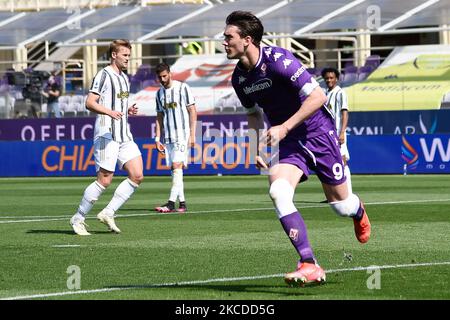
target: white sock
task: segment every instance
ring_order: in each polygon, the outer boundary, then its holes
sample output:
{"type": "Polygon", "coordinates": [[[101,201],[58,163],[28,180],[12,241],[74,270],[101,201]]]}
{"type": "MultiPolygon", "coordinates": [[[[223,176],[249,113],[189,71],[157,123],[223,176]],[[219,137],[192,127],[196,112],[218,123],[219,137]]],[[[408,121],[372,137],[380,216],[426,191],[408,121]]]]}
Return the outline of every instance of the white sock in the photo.
{"type": "Polygon", "coordinates": [[[85,189],[83,197],[78,208],[77,212],[74,216],[74,219],[80,219],[84,221],[84,220],[86,216],[92,208],[94,204],[98,199],[105,189],[101,184],[96,181],[92,183],[85,189]]]}
{"type": "Polygon", "coordinates": [[[350,170],[348,165],[345,165],[344,169],[344,173],[346,177],[348,190],[348,194],[352,194],[352,188],[351,175],[350,170]]]}
{"type": "Polygon", "coordinates": [[[179,186],[179,191],[178,195],[180,203],[185,201],[184,187],[183,174],[183,170],[181,169],[175,169],[180,171],[177,173],[177,177],[176,179],[178,180],[177,183],[179,186]]]}
{"type": "Polygon", "coordinates": [[[114,193],[114,196],[106,207],[107,214],[112,215],[129,199],[134,192],[138,186],[139,185],[135,183],[128,178],[127,178],[119,184],[114,193]]]}
{"type": "Polygon", "coordinates": [[[171,201],[176,202],[176,201],[179,196],[180,200],[181,201],[185,201],[184,196],[183,175],[183,170],[181,169],[176,169],[172,170],[172,186],[169,199],[171,201]]]}

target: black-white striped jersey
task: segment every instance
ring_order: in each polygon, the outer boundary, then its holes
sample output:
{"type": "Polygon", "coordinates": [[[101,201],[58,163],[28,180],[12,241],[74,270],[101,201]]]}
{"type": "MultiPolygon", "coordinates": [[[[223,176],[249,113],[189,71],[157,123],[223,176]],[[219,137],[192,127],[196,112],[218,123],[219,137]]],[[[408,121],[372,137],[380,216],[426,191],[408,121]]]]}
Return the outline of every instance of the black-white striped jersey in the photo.
{"type": "Polygon", "coordinates": [[[328,109],[331,113],[334,119],[337,132],[339,135],[341,128],[341,110],[348,110],[348,101],[347,96],[344,90],[341,87],[337,86],[331,90],[327,90],[326,94],[327,96],[327,105],[326,103],[328,109]]]}
{"type": "Polygon", "coordinates": [[[130,130],[128,122],[128,107],[130,87],[130,83],[127,75],[123,71],[118,75],[111,66],[108,66],[98,72],[93,81],[89,91],[100,96],[99,103],[109,109],[122,112],[123,116],[119,120],[115,120],[107,115],[98,114],[96,120],[94,132],[94,140],[100,137],[111,139],[118,142],[123,142],[132,141],[133,137],[130,130]]]}
{"type": "Polygon", "coordinates": [[[156,95],[156,111],[164,114],[164,119],[163,123],[164,129],[164,137],[165,143],[172,143],[186,141],[189,137],[190,132],[189,115],[187,108],[195,103],[195,99],[190,88],[186,83],[174,80],[173,80],[170,88],[165,88],[161,86],[156,95]]]}

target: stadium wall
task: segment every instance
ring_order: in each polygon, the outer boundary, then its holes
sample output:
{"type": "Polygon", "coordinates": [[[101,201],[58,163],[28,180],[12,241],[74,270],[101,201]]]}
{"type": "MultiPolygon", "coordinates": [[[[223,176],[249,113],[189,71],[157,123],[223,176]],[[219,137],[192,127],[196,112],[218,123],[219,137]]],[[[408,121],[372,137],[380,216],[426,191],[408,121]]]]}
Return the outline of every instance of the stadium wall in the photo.
{"type": "MultiPolygon", "coordinates": [[[[351,158],[350,163],[353,174],[387,174],[412,173],[450,173],[450,123],[445,120],[450,118],[450,110],[439,111],[385,112],[351,112],[348,142],[351,158]]],[[[0,151],[3,161],[0,171],[1,177],[24,176],[90,176],[95,174],[92,150],[92,137],[95,118],[67,118],[65,119],[42,119],[0,120],[0,151]]],[[[191,155],[192,162],[185,174],[260,174],[251,162],[249,143],[237,131],[247,129],[246,115],[199,116],[201,131],[191,155]]],[[[156,151],[153,138],[155,117],[130,117],[131,129],[143,155],[145,175],[167,175],[171,172],[165,165],[164,157],[156,151]]],[[[118,171],[119,176],[125,172],[118,171]]]]}

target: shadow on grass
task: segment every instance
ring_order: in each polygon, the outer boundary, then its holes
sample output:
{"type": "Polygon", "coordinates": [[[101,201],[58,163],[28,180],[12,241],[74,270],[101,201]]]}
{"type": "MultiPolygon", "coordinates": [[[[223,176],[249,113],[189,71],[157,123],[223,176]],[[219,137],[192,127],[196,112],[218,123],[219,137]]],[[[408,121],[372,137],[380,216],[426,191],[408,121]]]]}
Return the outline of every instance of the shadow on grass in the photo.
{"type": "MultiPolygon", "coordinates": [[[[125,212],[129,211],[130,212],[138,211],[142,211],[150,213],[155,213],[157,212],[153,209],[154,208],[149,206],[148,208],[122,208],[121,207],[120,212],[125,212]]],[[[156,205],[155,206],[156,208],[156,205]]]]}
{"type": "MultiPolygon", "coordinates": [[[[300,200],[298,201],[294,201],[294,204],[326,204],[329,202],[326,200],[314,201],[300,200]]],[[[262,203],[268,203],[272,204],[272,201],[270,200],[262,200],[257,202],[262,203]]]]}
{"type": "Polygon", "coordinates": [[[204,290],[219,291],[238,294],[239,293],[256,293],[275,294],[288,297],[296,296],[301,297],[316,295],[316,292],[311,292],[308,290],[323,285],[321,284],[311,284],[304,287],[292,287],[282,284],[278,285],[246,284],[238,285],[196,284],[162,284],[154,285],[148,284],[150,285],[127,285],[107,286],[106,288],[136,289],[158,289],[162,288],[169,289],[169,288],[176,289],[192,289],[197,291],[204,290]]]}
{"type": "MultiPolygon", "coordinates": [[[[39,229],[40,230],[35,229],[33,230],[29,230],[25,233],[32,234],[62,234],[75,235],[73,230],[57,230],[39,229]]],[[[94,234],[111,234],[111,232],[109,231],[89,231],[89,233],[94,234]]]]}

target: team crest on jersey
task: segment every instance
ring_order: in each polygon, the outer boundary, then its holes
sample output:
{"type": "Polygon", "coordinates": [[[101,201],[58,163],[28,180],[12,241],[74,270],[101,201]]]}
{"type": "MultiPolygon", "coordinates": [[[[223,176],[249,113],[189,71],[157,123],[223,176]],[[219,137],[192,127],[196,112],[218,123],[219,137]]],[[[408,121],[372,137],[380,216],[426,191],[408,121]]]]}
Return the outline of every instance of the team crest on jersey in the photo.
{"type": "Polygon", "coordinates": [[[240,84],[246,81],[246,78],[243,76],[239,76],[239,80],[238,78],[239,84],[240,84]]]}
{"type": "Polygon", "coordinates": [[[285,69],[287,69],[287,68],[292,62],[292,60],[291,59],[287,59],[287,58],[283,60],[283,64],[285,69]]]}
{"type": "Polygon", "coordinates": [[[125,99],[129,97],[129,93],[128,91],[124,91],[124,92],[117,93],[117,98],[121,99],[125,99]]]}
{"type": "Polygon", "coordinates": [[[261,75],[263,76],[267,75],[266,74],[267,65],[264,63],[262,64],[260,70],[261,68],[261,75]]]}
{"type": "Polygon", "coordinates": [[[289,234],[289,238],[293,240],[293,241],[297,241],[298,239],[299,232],[298,229],[291,228],[289,234]]]}
{"type": "Polygon", "coordinates": [[[278,52],[273,55],[274,57],[275,63],[282,55],[283,57],[283,53],[280,53],[278,52]]]}

